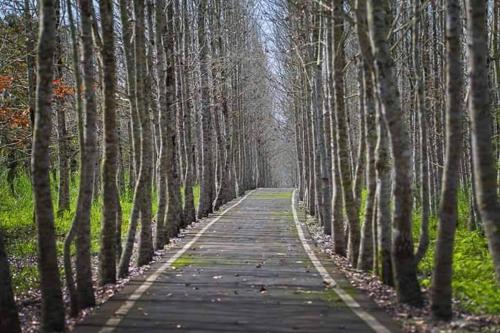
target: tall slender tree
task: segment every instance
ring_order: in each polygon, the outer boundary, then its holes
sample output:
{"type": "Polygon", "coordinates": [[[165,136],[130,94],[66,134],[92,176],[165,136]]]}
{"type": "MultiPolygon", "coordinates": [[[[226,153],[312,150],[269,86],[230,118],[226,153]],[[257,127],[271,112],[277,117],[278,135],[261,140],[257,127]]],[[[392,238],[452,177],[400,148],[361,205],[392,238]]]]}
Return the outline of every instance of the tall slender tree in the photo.
{"type": "Polygon", "coordinates": [[[84,106],[85,114],[84,133],[83,137],[84,141],[80,143],[81,148],[80,175],[80,184],[74,221],[76,225],[76,279],[78,299],[79,308],[85,308],[93,306],[95,302],[94,290],[92,282],[91,257],[90,250],[90,214],[94,185],[94,172],[97,150],[97,110],[96,95],[94,87],[96,81],[94,49],[92,27],[93,5],[90,0],[79,1],[79,6],[81,17],[81,36],[83,52],[83,60],[84,106]]]}
{"type": "Polygon", "coordinates": [[[392,152],[394,160],[395,179],[394,190],[394,205],[392,251],[392,259],[394,266],[395,283],[399,301],[418,306],[422,305],[422,296],[417,276],[412,237],[412,219],[411,162],[411,149],[408,130],[402,117],[400,98],[393,71],[394,62],[390,53],[387,39],[390,25],[388,1],[378,1],[370,0],[368,7],[368,21],[370,26],[371,42],[374,53],[375,65],[378,87],[378,91],[382,106],[382,111],[389,130],[392,152]]]}
{"type": "Polygon", "coordinates": [[[101,50],[103,64],[104,80],[104,155],[102,175],[103,173],[103,214],[101,230],[101,244],[99,268],[100,284],[115,283],[116,279],[116,231],[117,225],[122,225],[117,221],[120,217],[118,213],[120,203],[117,185],[118,151],[117,121],[115,96],[116,84],[116,62],[114,52],[114,34],[113,11],[113,2],[110,0],[99,0],[100,9],[103,45],[107,45],[101,50]]]}
{"type": "Polygon", "coordinates": [[[487,2],[479,0],[467,0],[467,27],[469,44],[470,92],[470,104],[472,147],[472,153],[475,175],[476,194],[481,218],[484,224],[489,246],[493,259],[497,280],[500,285],[500,204],[498,192],[499,185],[497,181],[497,176],[493,152],[492,137],[492,118],[490,110],[490,97],[487,76],[488,78],[488,37],[486,16],[487,2]]]}
{"type": "Polygon", "coordinates": [[[42,0],[40,4],[39,33],[37,51],[37,74],[35,119],[33,137],[33,148],[31,165],[32,169],[32,178],[34,201],[34,210],[38,239],[38,263],[40,274],[40,286],[42,297],[42,332],[63,332],[65,327],[64,309],[57,257],[55,236],[54,217],[50,184],[49,135],[52,124],[51,118],[52,86],[54,63],[55,39],[56,30],[55,23],[55,0],[42,0]]]}
{"type": "Polygon", "coordinates": [[[446,114],[446,153],[440,206],[438,232],[432,282],[431,306],[433,318],[449,321],[452,317],[452,273],[453,253],[455,230],[458,223],[457,195],[458,185],[458,174],[460,163],[462,136],[463,111],[464,107],[463,98],[463,67],[461,61],[461,45],[460,40],[462,28],[460,15],[461,11],[459,0],[446,0],[446,7],[446,54],[447,60],[446,73],[447,77],[446,82],[447,95],[446,114]]]}
{"type": "Polygon", "coordinates": [[[209,52],[209,44],[207,38],[206,28],[207,0],[200,0],[198,12],[198,37],[200,50],[201,92],[202,147],[202,176],[200,190],[200,200],[197,215],[199,219],[207,216],[212,212],[212,202],[215,176],[213,168],[212,151],[212,119],[210,101],[210,86],[208,70],[209,52]]]}

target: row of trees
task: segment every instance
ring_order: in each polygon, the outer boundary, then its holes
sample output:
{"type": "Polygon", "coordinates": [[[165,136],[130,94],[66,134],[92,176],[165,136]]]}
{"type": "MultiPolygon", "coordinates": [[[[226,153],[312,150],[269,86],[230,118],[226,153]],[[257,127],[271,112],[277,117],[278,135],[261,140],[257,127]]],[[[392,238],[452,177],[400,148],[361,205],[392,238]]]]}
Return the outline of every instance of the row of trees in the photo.
{"type": "MultiPolygon", "coordinates": [[[[75,316],[82,309],[94,306],[96,302],[92,280],[90,229],[92,203],[102,201],[102,213],[98,276],[99,285],[116,283],[117,277],[127,277],[135,250],[137,266],[149,264],[156,249],[161,249],[183,228],[215,211],[222,205],[252,188],[272,185],[270,162],[273,145],[271,134],[276,126],[265,76],[268,71],[265,54],[249,1],[229,2],[221,0],[120,0],[118,4],[111,0],[41,0],[36,8],[27,0],[12,2],[8,16],[2,17],[2,24],[25,27],[24,71],[21,75],[13,68],[4,76],[24,75],[26,84],[13,103],[25,101],[33,116],[24,127],[32,129],[32,145],[15,146],[31,155],[31,170],[34,199],[34,217],[37,226],[40,285],[42,297],[42,332],[62,332],[65,328],[65,310],[56,244],[51,181],[58,181],[57,213],[62,214],[70,209],[70,185],[75,174],[80,179],[73,222],[64,242],[64,276],[71,303],[70,315],[75,316]],[[133,193],[133,204],[127,231],[123,238],[121,200],[128,190],[133,193]],[[199,206],[196,210],[193,188],[200,184],[199,206]],[[153,193],[157,193],[158,209],[153,217],[153,193]],[[30,53],[37,43],[36,54],[30,53]],[[51,179],[51,171],[58,176],[51,179]]],[[[20,332],[3,239],[0,232],[0,331],[20,332]]],[[[8,121],[5,135],[19,135],[8,121]]],[[[16,163],[13,174],[23,172],[21,163],[16,163]]],[[[13,94],[12,85],[7,84],[1,89],[13,94]]]]}
{"type": "Polygon", "coordinates": [[[283,89],[287,94],[286,105],[295,125],[298,188],[308,212],[317,217],[327,234],[332,236],[335,253],[349,258],[352,265],[362,270],[376,272],[385,284],[394,285],[400,302],[421,306],[423,299],[417,275],[417,266],[429,247],[429,216],[438,213],[439,221],[431,299],[433,315],[439,319],[450,320],[452,315],[452,259],[455,229],[458,223],[457,194],[462,190],[470,200],[471,220],[466,222],[471,229],[484,228],[498,278],[500,282],[500,216],[499,187],[500,171],[497,166],[500,151],[498,105],[500,57],[498,32],[500,7],[498,1],[468,0],[464,9],[460,0],[448,0],[428,2],[419,0],[405,1],[340,0],[314,1],[289,0],[275,2],[279,8],[275,38],[279,49],[283,89]],[[413,212],[420,211],[420,238],[415,249],[412,234],[413,212]]]}

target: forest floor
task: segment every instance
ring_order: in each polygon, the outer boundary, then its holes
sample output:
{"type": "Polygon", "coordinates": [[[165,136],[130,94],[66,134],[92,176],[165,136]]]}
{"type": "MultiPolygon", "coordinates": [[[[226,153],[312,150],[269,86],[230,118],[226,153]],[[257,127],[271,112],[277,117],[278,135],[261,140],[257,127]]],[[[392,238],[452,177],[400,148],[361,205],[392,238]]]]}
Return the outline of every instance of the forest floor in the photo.
{"type": "MultiPolygon", "coordinates": [[[[357,290],[367,295],[382,308],[396,321],[402,326],[404,332],[429,332],[433,333],[442,332],[500,332],[500,315],[474,313],[466,310],[462,300],[455,299],[453,305],[454,309],[453,320],[449,323],[433,321],[430,312],[429,290],[424,286],[423,291],[425,303],[424,308],[418,308],[398,303],[395,289],[382,283],[374,274],[355,269],[346,258],[334,254],[330,236],[324,234],[322,228],[314,217],[307,215],[302,208],[299,217],[304,221],[316,247],[333,261],[336,267],[357,290]]],[[[421,270],[420,275],[425,274],[421,270]]]]}
{"type": "Polygon", "coordinates": [[[76,333],[95,332],[150,332],[171,330],[197,332],[400,332],[400,327],[385,312],[365,295],[354,289],[324,253],[317,252],[302,223],[294,219],[291,190],[260,189],[223,207],[222,213],[215,214],[181,235],[182,241],[169,249],[144,275],[133,278],[121,291],[97,308],[74,329],[76,333]]]}

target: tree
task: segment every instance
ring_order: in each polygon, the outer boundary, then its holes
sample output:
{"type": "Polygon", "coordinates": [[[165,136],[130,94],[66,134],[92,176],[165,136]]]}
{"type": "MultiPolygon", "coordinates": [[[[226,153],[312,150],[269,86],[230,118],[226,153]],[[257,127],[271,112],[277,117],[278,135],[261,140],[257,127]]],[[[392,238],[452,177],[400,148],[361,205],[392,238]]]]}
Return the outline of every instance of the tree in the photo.
{"type": "Polygon", "coordinates": [[[191,57],[191,37],[190,23],[188,17],[188,11],[187,0],[183,0],[183,11],[182,15],[183,21],[184,35],[182,52],[183,52],[185,71],[183,72],[184,76],[184,89],[186,98],[187,98],[184,116],[185,128],[185,149],[186,158],[184,190],[184,210],[183,214],[186,223],[190,223],[196,221],[196,211],[194,201],[193,187],[195,182],[195,146],[192,133],[192,114],[194,109],[193,96],[192,74],[193,60],[191,57]]]}
{"type": "Polygon", "coordinates": [[[93,49],[94,49],[92,33],[92,16],[93,10],[91,0],[83,0],[78,2],[81,15],[81,35],[83,54],[83,71],[84,97],[83,101],[85,113],[84,136],[83,134],[84,141],[80,143],[81,154],[80,171],[80,184],[74,221],[76,225],[76,279],[79,307],[82,309],[95,305],[94,289],[92,283],[91,257],[90,250],[90,214],[94,185],[94,168],[96,159],[97,149],[96,123],[97,119],[96,102],[96,96],[94,87],[95,81],[94,54],[93,49]]]}
{"type": "Polygon", "coordinates": [[[469,104],[471,119],[472,149],[473,164],[475,173],[476,194],[481,218],[484,224],[489,246],[493,259],[497,280],[500,284],[500,205],[498,193],[498,186],[495,162],[493,157],[492,134],[492,117],[490,111],[490,100],[488,82],[488,56],[486,13],[486,1],[474,0],[467,0],[467,27],[469,43],[470,95],[470,104],[469,104]]]}
{"type": "MultiPolygon", "coordinates": [[[[78,123],[78,138],[81,150],[80,154],[84,153],[83,147],[85,138],[84,137],[84,124],[82,92],[81,90],[82,84],[79,62],[80,57],[75,25],[72,10],[68,10],[68,16],[72,45],[72,64],[75,80],[76,102],[76,107],[78,123]]],[[[77,293],[74,280],[71,256],[71,247],[77,234],[77,221],[73,219],[72,224],[65,238],[63,256],[66,285],[70,299],[70,315],[76,317],[80,310],[77,293]]],[[[66,0],[66,7],[71,9],[71,0],[66,0]]]]}
{"type": "Polygon", "coordinates": [[[54,224],[54,216],[51,195],[49,169],[50,165],[49,154],[49,133],[52,125],[51,118],[52,85],[54,65],[55,37],[56,32],[55,21],[55,0],[42,0],[40,6],[39,33],[37,51],[37,74],[35,119],[33,136],[32,171],[32,178],[34,201],[34,210],[38,239],[38,265],[40,273],[40,286],[42,297],[42,332],[63,332],[65,323],[61,286],[57,258],[54,224]]]}
{"type": "Polygon", "coordinates": [[[166,78],[165,83],[167,98],[165,109],[162,111],[166,113],[167,121],[167,125],[166,129],[167,135],[166,145],[167,173],[167,204],[168,202],[165,224],[168,239],[176,236],[179,231],[182,224],[182,208],[180,192],[180,178],[178,164],[178,150],[179,138],[176,131],[177,117],[177,112],[176,91],[174,45],[175,38],[174,19],[174,5],[172,0],[167,5],[167,33],[164,37],[164,45],[166,57],[166,78]]]}
{"type": "Polygon", "coordinates": [[[63,60],[63,50],[61,42],[61,33],[58,31],[61,29],[62,17],[62,1],[56,1],[56,37],[55,74],[56,78],[54,83],[55,110],[56,108],[56,121],[58,148],[58,159],[59,175],[57,212],[59,216],[70,209],[70,187],[69,156],[68,133],[66,123],[66,113],[64,109],[64,94],[59,94],[57,93],[59,86],[63,85],[63,69],[64,65],[63,60]]]}
{"type": "Polygon", "coordinates": [[[362,81],[359,90],[364,92],[363,111],[366,117],[365,126],[361,130],[366,132],[366,142],[367,180],[367,193],[365,209],[365,217],[362,228],[359,255],[357,264],[358,268],[365,270],[369,270],[373,268],[374,255],[373,240],[375,232],[374,228],[377,226],[376,219],[376,190],[377,186],[376,179],[376,160],[375,151],[377,138],[376,125],[376,114],[373,84],[373,58],[368,33],[368,26],[366,8],[366,0],[356,0],[356,26],[359,46],[362,54],[362,60],[361,64],[362,70],[362,81]]]}
{"type": "Polygon", "coordinates": [[[454,239],[456,226],[458,222],[457,196],[458,184],[458,173],[460,164],[462,140],[463,102],[463,67],[461,61],[461,45],[460,40],[462,28],[460,14],[460,2],[456,0],[447,0],[446,5],[447,12],[446,35],[447,79],[446,83],[447,93],[446,116],[446,153],[440,207],[437,243],[432,282],[431,304],[432,314],[435,319],[448,320],[452,319],[452,272],[454,239]]]}
{"type": "Polygon", "coordinates": [[[165,51],[163,44],[163,36],[167,36],[167,22],[163,15],[165,11],[165,1],[160,0],[156,3],[155,14],[155,20],[156,30],[155,41],[157,61],[158,97],[158,104],[160,127],[160,150],[159,154],[158,195],[157,229],[156,228],[155,247],[162,250],[167,239],[167,235],[165,229],[166,216],[168,200],[167,195],[167,190],[168,158],[167,152],[168,130],[167,132],[169,118],[166,110],[167,104],[167,92],[166,88],[167,68],[167,61],[165,51]]]}
{"type": "Polygon", "coordinates": [[[428,111],[426,107],[426,98],[424,88],[424,75],[425,71],[421,65],[420,45],[422,45],[420,33],[420,26],[424,24],[423,19],[423,14],[421,14],[421,0],[414,0],[414,8],[415,22],[413,30],[413,64],[415,76],[416,96],[416,106],[418,115],[420,156],[420,168],[419,172],[420,176],[420,200],[422,213],[421,224],[421,228],[419,242],[415,256],[417,264],[423,259],[429,245],[429,216],[430,212],[429,191],[429,183],[427,135],[427,115],[428,111]]]}
{"type": "Polygon", "coordinates": [[[4,242],[4,237],[2,229],[0,229],[0,330],[4,332],[21,333],[19,318],[13,292],[9,264],[4,242]]]}
{"type": "Polygon", "coordinates": [[[343,0],[335,0],[333,10],[334,14],[334,31],[333,36],[335,44],[335,49],[332,53],[334,57],[334,73],[336,132],[337,149],[339,164],[338,162],[341,179],[341,184],[346,214],[348,222],[348,256],[353,265],[357,264],[360,240],[359,219],[353,191],[352,171],[349,162],[349,148],[347,140],[347,125],[346,112],[344,102],[344,86],[343,69],[345,64],[343,38],[344,30],[343,0]]]}
{"type": "Polygon", "coordinates": [[[207,11],[207,0],[200,0],[198,12],[198,36],[200,51],[201,96],[202,138],[202,175],[200,191],[200,201],[197,214],[198,219],[208,216],[212,211],[212,203],[214,183],[214,174],[212,156],[212,121],[210,101],[210,90],[208,74],[208,50],[209,44],[207,40],[205,25],[205,19],[207,11]]]}
{"type": "Polygon", "coordinates": [[[392,152],[394,160],[395,181],[394,188],[394,209],[393,224],[394,232],[392,242],[392,259],[394,266],[395,283],[399,301],[418,306],[422,305],[422,297],[420,288],[417,278],[412,236],[412,214],[411,167],[411,150],[408,131],[403,120],[399,92],[393,73],[393,60],[390,54],[387,39],[389,28],[388,1],[377,2],[370,0],[368,7],[368,20],[370,28],[371,44],[373,49],[378,86],[378,92],[382,106],[382,111],[389,130],[392,152]]]}
{"type": "Polygon", "coordinates": [[[119,196],[116,182],[117,178],[118,143],[115,94],[116,86],[116,67],[114,51],[114,34],[113,11],[113,4],[111,0],[99,0],[102,30],[102,35],[104,48],[101,50],[104,68],[103,67],[104,77],[104,155],[102,175],[103,173],[103,214],[101,232],[101,244],[99,268],[100,284],[116,283],[116,226],[121,223],[118,222],[119,196]]]}
{"type": "Polygon", "coordinates": [[[141,266],[150,262],[153,255],[153,248],[151,224],[152,217],[151,213],[152,155],[152,143],[151,126],[147,103],[145,98],[146,66],[145,39],[145,11],[144,0],[136,0],[134,4],[135,23],[134,28],[134,33],[135,41],[134,45],[135,61],[135,92],[134,101],[140,123],[140,166],[137,181],[134,192],[133,206],[126,240],[123,253],[120,259],[119,270],[119,276],[123,277],[128,275],[128,270],[134,244],[135,237],[139,216],[141,223],[140,240],[138,248],[139,254],[137,260],[137,265],[141,266]]]}

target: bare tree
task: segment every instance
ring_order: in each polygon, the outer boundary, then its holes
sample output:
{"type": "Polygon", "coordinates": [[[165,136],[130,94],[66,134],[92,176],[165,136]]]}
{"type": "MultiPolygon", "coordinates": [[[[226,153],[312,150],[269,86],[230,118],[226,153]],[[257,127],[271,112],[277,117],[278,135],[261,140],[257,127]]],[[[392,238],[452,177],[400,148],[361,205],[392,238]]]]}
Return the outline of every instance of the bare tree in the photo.
{"type": "Polygon", "coordinates": [[[460,14],[460,2],[456,0],[447,0],[446,4],[447,14],[446,31],[447,41],[446,48],[447,66],[447,76],[446,133],[446,154],[441,197],[440,216],[432,283],[431,306],[433,317],[442,320],[450,320],[452,316],[452,267],[455,230],[458,223],[457,194],[458,186],[458,174],[460,162],[462,139],[463,105],[463,67],[461,61],[461,45],[460,40],[462,28],[460,14]]]}
{"type": "Polygon", "coordinates": [[[104,78],[104,155],[102,176],[103,180],[103,215],[101,233],[101,246],[99,268],[100,284],[116,283],[116,230],[117,226],[122,224],[117,221],[120,217],[118,213],[120,203],[117,185],[118,143],[115,94],[116,90],[116,64],[114,52],[114,34],[113,11],[113,2],[110,0],[99,0],[100,8],[103,44],[102,54],[104,78]]]}
{"type": "Polygon", "coordinates": [[[202,218],[208,216],[212,211],[212,201],[214,185],[214,175],[212,156],[212,121],[210,101],[210,90],[208,73],[209,49],[209,45],[205,28],[206,24],[205,22],[207,11],[207,0],[200,0],[198,12],[198,36],[200,51],[201,89],[201,99],[202,135],[202,175],[200,191],[200,201],[197,214],[198,218],[202,218]]]}
{"type": "Polygon", "coordinates": [[[49,135],[52,123],[51,118],[52,84],[54,66],[55,36],[56,32],[55,21],[55,0],[42,0],[40,4],[39,32],[37,52],[37,75],[35,121],[33,136],[32,169],[32,178],[34,199],[35,219],[37,227],[38,241],[38,263],[40,274],[40,287],[42,295],[42,332],[63,332],[65,323],[64,310],[58,264],[55,238],[54,217],[50,187],[49,135]]]}
{"type": "Polygon", "coordinates": [[[497,280],[500,284],[500,206],[498,192],[498,186],[495,162],[493,157],[492,132],[492,118],[490,110],[490,101],[488,81],[488,55],[486,12],[486,2],[477,0],[467,0],[467,27],[469,42],[470,94],[470,103],[472,146],[472,152],[475,175],[476,194],[481,218],[484,224],[489,246],[493,259],[497,280]]]}
{"type": "Polygon", "coordinates": [[[374,55],[379,95],[382,105],[382,112],[389,128],[392,152],[394,160],[395,181],[394,188],[394,207],[393,226],[394,230],[392,244],[392,257],[394,268],[395,283],[399,301],[418,306],[422,305],[422,297],[420,288],[417,278],[412,236],[412,199],[410,166],[411,162],[411,150],[408,131],[403,120],[399,92],[393,72],[393,60],[390,54],[387,39],[389,28],[388,1],[376,2],[372,0],[368,6],[368,20],[370,27],[371,39],[374,55]]]}

